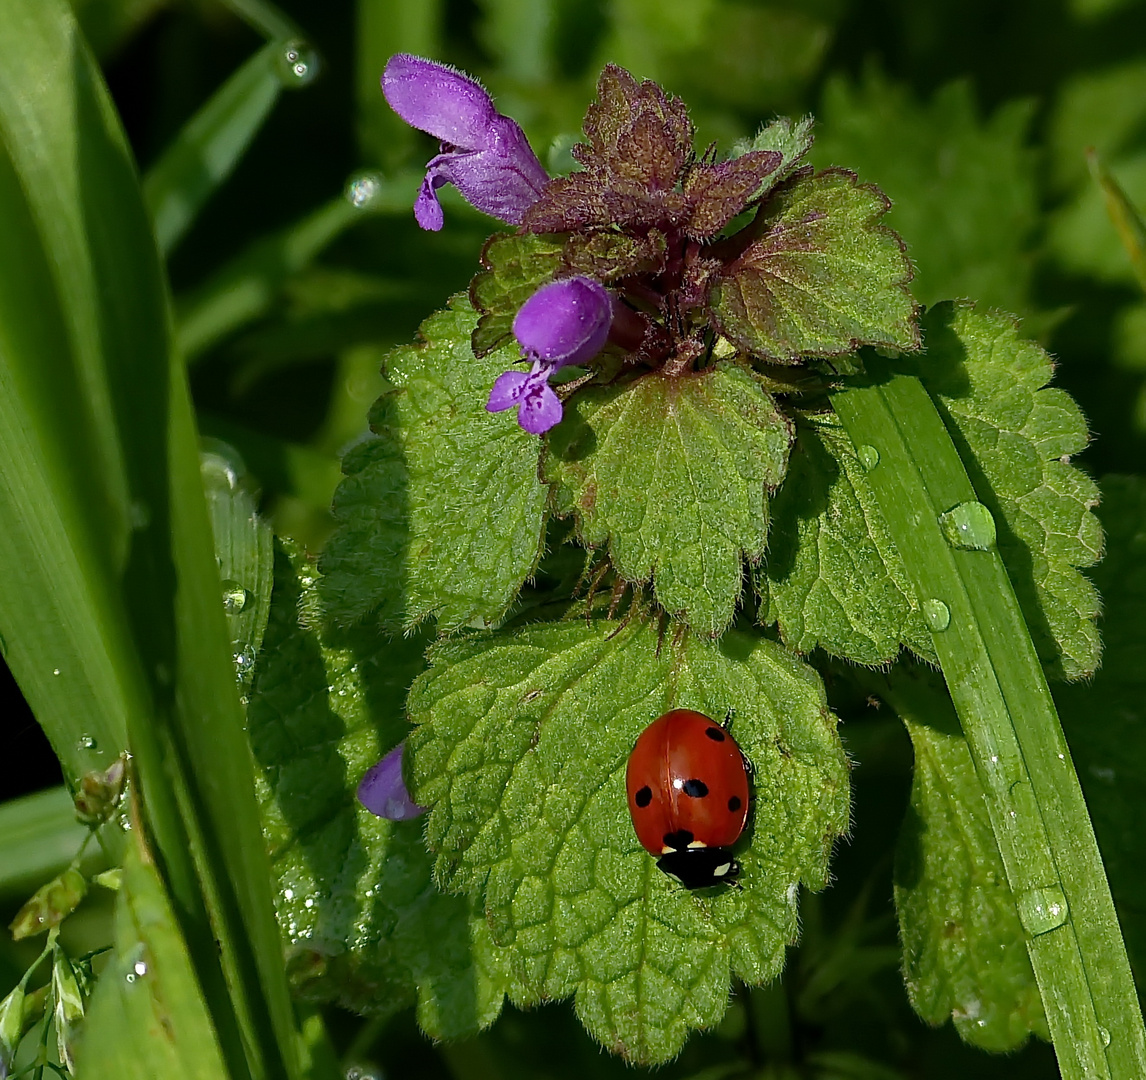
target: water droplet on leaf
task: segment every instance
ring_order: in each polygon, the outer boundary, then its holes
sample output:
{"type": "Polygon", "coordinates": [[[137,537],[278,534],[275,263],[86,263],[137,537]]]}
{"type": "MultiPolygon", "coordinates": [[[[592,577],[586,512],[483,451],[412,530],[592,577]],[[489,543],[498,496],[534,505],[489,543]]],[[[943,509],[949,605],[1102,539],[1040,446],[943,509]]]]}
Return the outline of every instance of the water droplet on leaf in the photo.
{"type": "Polygon", "coordinates": [[[279,55],[278,72],[283,84],[291,88],[297,88],[308,85],[317,76],[319,68],[319,58],[317,52],[306,42],[299,40],[285,42],[279,55]]]}
{"type": "Polygon", "coordinates": [[[227,579],[222,582],[222,596],[224,611],[230,615],[238,615],[244,610],[250,597],[250,593],[238,582],[232,579],[227,579]]]}
{"type": "Polygon", "coordinates": [[[1066,898],[1060,887],[1030,888],[1017,896],[1016,902],[1020,919],[1025,929],[1033,936],[1038,936],[1055,929],[1067,921],[1069,911],[1066,898]]]}
{"type": "Polygon", "coordinates": [[[922,610],[925,622],[932,631],[938,632],[947,629],[951,620],[950,608],[942,600],[935,598],[929,598],[922,603],[922,610]]]}
{"type": "Polygon", "coordinates": [[[1099,1026],[1098,1031],[1104,1047],[1109,1047],[1111,1040],[1111,1035],[1108,1029],[1102,1026],[1099,1026]]]}
{"type": "Polygon", "coordinates": [[[348,184],[345,193],[347,201],[357,209],[368,209],[382,188],[379,179],[374,173],[363,173],[352,178],[348,184]]]}
{"type": "Polygon", "coordinates": [[[135,499],[128,506],[128,520],[131,528],[138,531],[147,528],[151,520],[151,511],[149,505],[141,499],[135,499]]]}
{"type": "Polygon", "coordinates": [[[52,671],[53,676],[58,676],[62,673],[61,672],[60,668],[56,667],[55,669],[54,667],[53,672],[52,671]]]}
{"type": "Polygon", "coordinates": [[[859,447],[856,454],[865,470],[870,471],[874,469],[878,464],[880,460],[880,455],[878,449],[873,446],[868,444],[864,444],[859,447]]]}
{"type": "Polygon", "coordinates": [[[963,549],[976,550],[990,550],[996,544],[996,526],[993,516],[986,506],[976,501],[969,501],[959,504],[939,517],[939,523],[946,539],[951,546],[963,549]]]}
{"type": "Polygon", "coordinates": [[[82,734],[77,741],[77,748],[84,750],[93,750],[97,748],[97,741],[93,736],[86,734],[82,734]]]}
{"type": "Polygon", "coordinates": [[[233,659],[237,676],[241,679],[250,673],[254,666],[255,660],[255,653],[251,646],[247,645],[233,655],[233,659]]]}

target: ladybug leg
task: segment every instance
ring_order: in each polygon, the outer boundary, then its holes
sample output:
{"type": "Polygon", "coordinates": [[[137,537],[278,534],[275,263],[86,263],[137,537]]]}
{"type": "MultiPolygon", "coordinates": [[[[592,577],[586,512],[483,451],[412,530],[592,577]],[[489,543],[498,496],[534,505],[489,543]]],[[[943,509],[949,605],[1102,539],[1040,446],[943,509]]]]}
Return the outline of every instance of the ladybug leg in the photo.
{"type": "Polygon", "coordinates": [[[730,726],[735,715],[735,710],[733,707],[729,706],[727,710],[726,715],[721,726],[727,730],[730,726]]]}

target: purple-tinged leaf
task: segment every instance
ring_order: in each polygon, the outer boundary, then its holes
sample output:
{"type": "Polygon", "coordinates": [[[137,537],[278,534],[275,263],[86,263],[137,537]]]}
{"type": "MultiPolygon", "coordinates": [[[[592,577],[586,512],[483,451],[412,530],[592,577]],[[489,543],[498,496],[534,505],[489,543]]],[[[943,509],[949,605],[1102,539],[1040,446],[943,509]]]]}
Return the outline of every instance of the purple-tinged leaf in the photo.
{"type": "Polygon", "coordinates": [[[858,184],[854,174],[841,170],[829,170],[796,182],[765,207],[765,216],[752,226],[757,238],[723,271],[710,292],[710,308],[718,331],[758,357],[781,363],[795,363],[807,356],[834,356],[848,353],[865,344],[908,351],[920,348],[915,304],[908,289],[912,271],[901,239],[879,221],[891,204],[875,186],[858,184]]]}

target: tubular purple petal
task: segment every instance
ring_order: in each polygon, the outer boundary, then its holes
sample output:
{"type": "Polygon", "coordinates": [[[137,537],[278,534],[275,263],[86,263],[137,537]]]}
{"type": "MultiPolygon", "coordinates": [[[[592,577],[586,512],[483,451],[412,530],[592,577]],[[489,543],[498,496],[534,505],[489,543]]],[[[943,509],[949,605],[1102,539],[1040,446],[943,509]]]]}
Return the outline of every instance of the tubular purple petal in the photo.
{"type": "Polygon", "coordinates": [[[452,183],[475,208],[510,224],[518,224],[550,180],[518,124],[497,112],[488,93],[475,81],[448,66],[406,54],[398,54],[390,58],[381,81],[386,101],[408,123],[439,138],[442,152],[431,160],[414,208],[419,226],[437,232],[443,222],[435,191],[444,183],[452,183]]]}
{"type": "Polygon", "coordinates": [[[520,309],[514,321],[513,330],[526,355],[546,361],[556,367],[571,364],[582,364],[594,358],[605,345],[612,320],[613,306],[610,295],[601,284],[589,278],[579,276],[550,283],[538,289],[520,309]]]}
{"type": "Polygon", "coordinates": [[[357,789],[357,798],[366,809],[377,816],[396,821],[407,820],[421,815],[426,809],[413,802],[405,785],[402,775],[403,742],[398,745],[367,771],[357,789]]]}
{"type": "Polygon", "coordinates": [[[432,135],[445,143],[473,150],[490,148],[494,140],[491,125],[498,115],[489,94],[476,81],[446,65],[408,54],[395,54],[387,63],[381,82],[384,95],[393,110],[409,125],[432,135]]]}

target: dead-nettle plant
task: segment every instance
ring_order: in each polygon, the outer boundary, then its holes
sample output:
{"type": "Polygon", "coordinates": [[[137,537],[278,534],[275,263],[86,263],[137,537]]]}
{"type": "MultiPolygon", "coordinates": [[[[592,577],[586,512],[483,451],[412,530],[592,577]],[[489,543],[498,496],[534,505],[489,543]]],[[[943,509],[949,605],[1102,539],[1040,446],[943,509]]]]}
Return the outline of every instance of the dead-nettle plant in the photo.
{"type": "Polygon", "coordinates": [[[1096,593],[1079,571],[1101,552],[1094,484],[1069,461],[1088,441],[1084,419],[1066,394],[1049,388],[1051,361],[1008,317],[959,301],[917,311],[905,245],[882,221],[889,200],[845,168],[811,168],[812,120],[775,120],[729,153],[698,147],[683,103],[612,64],[602,72],[569,175],[549,177],[523,134],[473,79],[438,63],[398,54],[381,79],[386,100],[407,123],[440,139],[413,208],[423,229],[443,228],[442,185],[512,227],[489,238],[470,289],[422,324],[420,341],[390,353],[369,439],[349,450],[334,508],[338,526],[317,568],[284,546],[248,717],[256,756],[267,771],[267,832],[296,838],[275,855],[295,983],[304,995],[375,1013],[417,1002],[420,1024],[433,1036],[463,1035],[493,1021],[506,997],[520,1005],[573,996],[578,1016],[601,1044],[639,1063],[663,1062],[725,1013],[733,977],[753,986],[776,978],[797,935],[799,891],[825,886],[833,844],[849,829],[849,763],[820,677],[824,670],[886,700],[905,721],[917,748],[909,866],[896,885],[907,992],[925,1020],[954,1019],[964,1039],[991,1049],[1016,1048],[1032,1033],[1054,1037],[1064,1075],[1135,1075],[1142,1026],[1096,848],[1044,678],[1083,677],[1097,667],[1096,593]],[[624,773],[635,739],[658,716],[680,706],[728,723],[750,766],[752,809],[734,852],[739,883],[689,891],[658,870],[630,823],[624,773]],[[319,797],[305,751],[277,736],[325,693],[350,701],[322,745],[337,743],[363,805],[319,797]],[[380,685],[404,692],[409,725],[376,733],[368,706],[380,685]],[[949,885],[962,868],[976,879],[973,902],[949,885]]]}

